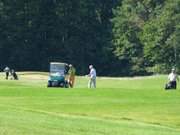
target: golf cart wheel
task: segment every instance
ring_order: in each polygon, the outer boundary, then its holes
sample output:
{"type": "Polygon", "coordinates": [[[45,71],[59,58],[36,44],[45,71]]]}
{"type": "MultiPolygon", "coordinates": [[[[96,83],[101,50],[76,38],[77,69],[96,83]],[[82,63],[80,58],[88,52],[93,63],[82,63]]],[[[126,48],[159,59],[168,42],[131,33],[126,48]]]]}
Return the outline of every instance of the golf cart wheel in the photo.
{"type": "Polygon", "coordinates": [[[69,88],[69,84],[68,81],[65,81],[64,87],[67,88],[69,88]]]}
{"type": "Polygon", "coordinates": [[[52,87],[52,84],[49,80],[47,87],[52,87]]]}
{"type": "Polygon", "coordinates": [[[64,82],[59,82],[58,86],[62,88],[65,86],[64,82]]]}

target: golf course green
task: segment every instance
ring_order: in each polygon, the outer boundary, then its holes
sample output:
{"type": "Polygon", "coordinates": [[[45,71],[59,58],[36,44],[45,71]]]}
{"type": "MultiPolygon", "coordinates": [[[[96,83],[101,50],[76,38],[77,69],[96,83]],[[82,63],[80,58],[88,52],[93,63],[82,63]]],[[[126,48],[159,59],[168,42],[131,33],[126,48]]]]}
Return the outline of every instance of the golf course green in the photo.
{"type": "Polygon", "coordinates": [[[76,77],[75,88],[71,89],[55,88],[46,88],[48,73],[30,72],[20,72],[18,81],[12,80],[5,80],[3,72],[0,75],[0,135],[180,135],[180,86],[178,83],[178,89],[166,91],[164,89],[164,85],[167,81],[167,76],[163,75],[144,77],[137,77],[127,78],[129,77],[118,78],[98,77],[97,82],[97,89],[87,89],[88,77],[76,77]]]}

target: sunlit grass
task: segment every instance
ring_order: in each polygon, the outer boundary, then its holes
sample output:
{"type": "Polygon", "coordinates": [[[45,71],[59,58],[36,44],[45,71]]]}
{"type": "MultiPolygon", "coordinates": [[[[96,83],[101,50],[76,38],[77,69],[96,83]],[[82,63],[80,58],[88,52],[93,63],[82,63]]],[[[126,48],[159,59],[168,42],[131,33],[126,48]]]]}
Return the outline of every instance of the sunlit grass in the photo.
{"type": "Polygon", "coordinates": [[[12,80],[4,80],[3,74],[1,74],[0,83],[0,135],[77,135],[152,135],[180,135],[180,90],[172,91],[165,91],[163,88],[166,81],[166,76],[158,76],[135,78],[97,78],[97,89],[87,89],[88,77],[76,77],[76,81],[75,88],[71,89],[51,88],[47,88],[47,73],[19,73],[20,80],[16,81],[12,80]]]}

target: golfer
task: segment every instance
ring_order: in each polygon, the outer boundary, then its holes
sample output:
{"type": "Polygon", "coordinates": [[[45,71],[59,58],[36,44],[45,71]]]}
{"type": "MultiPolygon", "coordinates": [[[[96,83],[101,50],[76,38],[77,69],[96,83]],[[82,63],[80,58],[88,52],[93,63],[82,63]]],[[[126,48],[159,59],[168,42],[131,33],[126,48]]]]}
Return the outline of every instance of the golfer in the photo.
{"type": "Polygon", "coordinates": [[[94,65],[90,65],[89,67],[90,71],[89,75],[88,75],[90,78],[88,85],[88,88],[96,88],[96,71],[94,67],[92,66],[94,65]]]}
{"type": "Polygon", "coordinates": [[[71,88],[75,87],[74,86],[75,78],[76,70],[72,64],[69,65],[68,76],[69,74],[68,82],[71,88]]]}
{"type": "Polygon", "coordinates": [[[8,80],[10,69],[10,68],[6,66],[4,69],[4,71],[6,75],[6,80],[8,80]]]}
{"type": "Polygon", "coordinates": [[[177,86],[176,80],[180,81],[179,80],[178,75],[176,73],[174,67],[171,71],[171,72],[168,76],[169,83],[171,87],[171,88],[176,89],[176,84],[177,86]]]}

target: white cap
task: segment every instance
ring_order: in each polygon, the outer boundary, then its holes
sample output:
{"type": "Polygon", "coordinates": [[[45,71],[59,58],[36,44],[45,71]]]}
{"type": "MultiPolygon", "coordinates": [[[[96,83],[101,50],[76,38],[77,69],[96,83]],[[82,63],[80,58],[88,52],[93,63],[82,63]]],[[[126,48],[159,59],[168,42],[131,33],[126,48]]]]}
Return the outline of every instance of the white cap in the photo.
{"type": "Polygon", "coordinates": [[[90,70],[92,67],[93,69],[93,65],[89,65],[90,70]]]}

